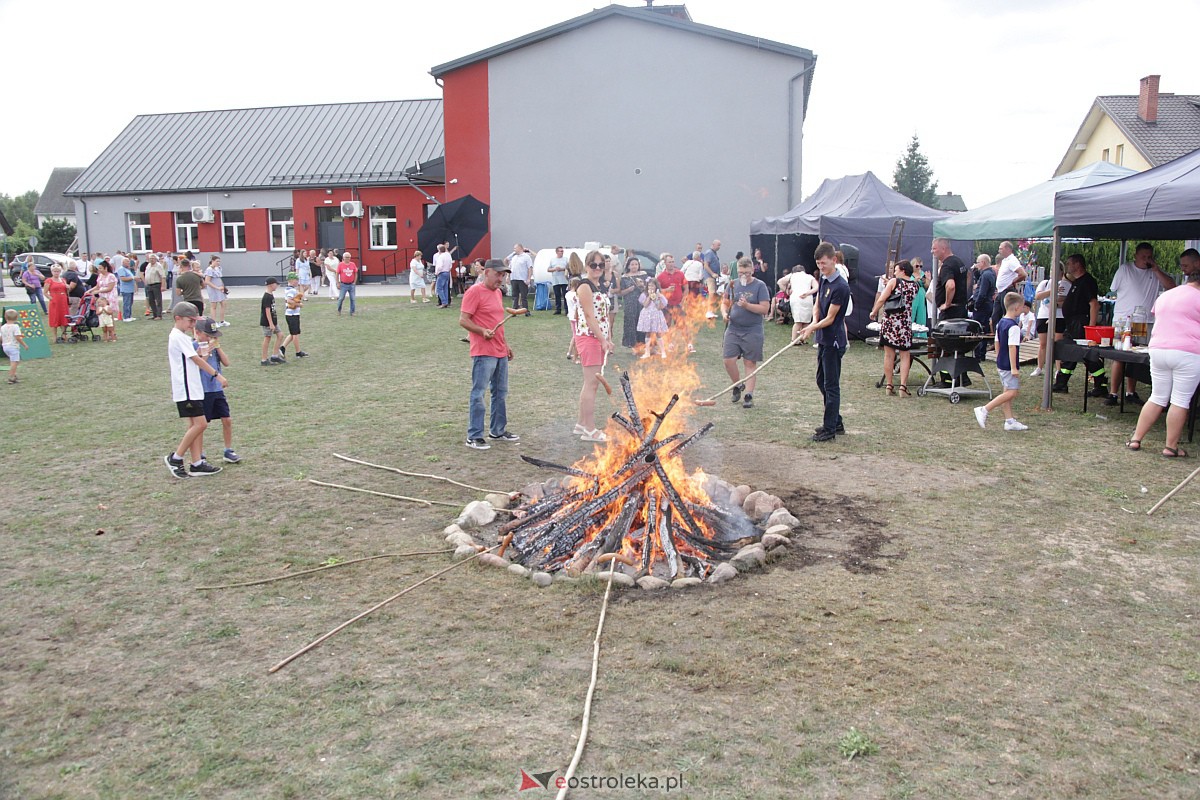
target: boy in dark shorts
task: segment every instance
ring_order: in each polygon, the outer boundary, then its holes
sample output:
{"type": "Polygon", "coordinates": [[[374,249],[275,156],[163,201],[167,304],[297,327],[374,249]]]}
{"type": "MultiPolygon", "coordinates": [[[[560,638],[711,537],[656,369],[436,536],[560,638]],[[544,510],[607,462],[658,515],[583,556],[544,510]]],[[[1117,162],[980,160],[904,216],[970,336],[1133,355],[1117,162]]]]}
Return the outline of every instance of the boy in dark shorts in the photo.
{"type": "Polygon", "coordinates": [[[270,366],[276,364],[285,363],[285,358],[278,354],[270,354],[270,344],[272,336],[276,336],[276,351],[282,345],[283,335],[278,323],[278,317],[275,310],[275,301],[274,294],[279,282],[275,277],[266,278],[265,290],[261,299],[260,324],[264,338],[263,340],[261,366],[270,366]]]}
{"type": "Polygon", "coordinates": [[[229,406],[222,387],[217,378],[222,374],[222,367],[229,366],[229,361],[218,340],[222,333],[215,320],[206,317],[198,320],[195,326],[195,334],[199,343],[198,348],[199,354],[217,373],[211,376],[206,373],[201,373],[201,381],[204,387],[204,415],[207,423],[217,419],[221,421],[224,445],[223,460],[228,463],[238,463],[242,459],[232,448],[232,426],[229,406]]]}
{"type": "Polygon", "coordinates": [[[175,478],[185,478],[211,475],[220,472],[222,468],[209,465],[202,455],[203,434],[207,424],[204,412],[204,389],[200,376],[202,372],[216,376],[217,383],[224,389],[228,380],[200,357],[189,334],[194,330],[199,313],[193,304],[181,301],[172,308],[174,324],[169,337],[168,352],[172,392],[179,416],[187,420],[187,429],[177,448],[163,459],[175,478]],[[190,470],[185,467],[184,454],[190,450],[193,458],[190,470]]]}
{"type": "Polygon", "coordinates": [[[282,341],[279,348],[279,354],[281,358],[285,357],[285,349],[289,343],[294,343],[296,350],[295,355],[299,358],[308,357],[307,353],[300,348],[300,314],[305,294],[299,284],[298,272],[287,273],[287,280],[288,284],[285,290],[285,305],[284,316],[288,334],[282,341]]]}

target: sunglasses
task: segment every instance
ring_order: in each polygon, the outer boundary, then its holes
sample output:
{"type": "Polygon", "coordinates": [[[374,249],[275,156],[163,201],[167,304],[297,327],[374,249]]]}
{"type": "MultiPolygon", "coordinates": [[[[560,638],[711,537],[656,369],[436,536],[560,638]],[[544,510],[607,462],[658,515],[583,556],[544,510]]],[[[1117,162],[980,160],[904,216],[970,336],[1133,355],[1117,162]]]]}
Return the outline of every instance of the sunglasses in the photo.
{"type": "Polygon", "coordinates": [[[605,264],[602,262],[591,262],[588,266],[592,268],[596,268],[601,269],[605,267],[605,264]]]}

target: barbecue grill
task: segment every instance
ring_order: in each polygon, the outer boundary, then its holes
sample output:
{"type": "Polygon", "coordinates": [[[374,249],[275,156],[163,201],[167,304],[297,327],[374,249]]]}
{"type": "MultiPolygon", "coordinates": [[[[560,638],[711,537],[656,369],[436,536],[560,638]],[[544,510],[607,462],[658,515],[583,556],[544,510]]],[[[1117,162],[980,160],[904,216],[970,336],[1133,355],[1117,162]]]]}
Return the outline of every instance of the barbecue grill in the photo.
{"type": "Polygon", "coordinates": [[[958,404],[964,395],[985,395],[992,398],[992,390],[978,358],[974,357],[974,350],[980,343],[989,341],[992,337],[984,333],[979,322],[971,319],[950,319],[938,321],[929,331],[928,355],[932,363],[931,373],[923,386],[918,389],[917,394],[922,397],[930,393],[947,396],[952,404],[958,404]],[[968,388],[964,385],[964,379],[968,373],[975,373],[983,379],[986,389],[968,388]],[[950,375],[949,383],[935,384],[940,372],[950,375]]]}

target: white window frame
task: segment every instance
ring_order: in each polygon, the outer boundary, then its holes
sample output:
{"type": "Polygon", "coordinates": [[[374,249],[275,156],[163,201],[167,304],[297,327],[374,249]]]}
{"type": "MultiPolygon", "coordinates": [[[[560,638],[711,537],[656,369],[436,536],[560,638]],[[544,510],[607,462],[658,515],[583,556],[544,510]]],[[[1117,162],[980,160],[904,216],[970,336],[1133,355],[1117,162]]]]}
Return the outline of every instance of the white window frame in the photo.
{"type": "Polygon", "coordinates": [[[129,236],[129,248],[131,252],[143,253],[151,252],[152,248],[151,226],[149,220],[149,213],[127,213],[127,225],[129,236]],[[135,223],[133,219],[143,217],[147,221],[135,223]]]}
{"type": "Polygon", "coordinates": [[[196,252],[200,250],[198,233],[199,229],[198,223],[194,222],[190,212],[175,212],[175,239],[177,252],[196,252]]]}
{"type": "Polygon", "coordinates": [[[387,206],[370,206],[368,211],[370,222],[370,250],[396,250],[398,234],[394,205],[387,206]],[[375,213],[376,209],[388,209],[392,209],[390,217],[386,216],[376,217],[375,213]],[[386,243],[377,245],[377,231],[381,233],[380,238],[386,243]]]}
{"type": "Polygon", "coordinates": [[[270,231],[271,250],[277,252],[289,252],[295,249],[294,222],[294,213],[292,208],[269,209],[268,215],[270,231]],[[277,213],[287,213],[287,220],[278,220],[273,217],[277,213]],[[278,230],[278,238],[283,244],[276,246],[277,236],[276,236],[278,230]]]}
{"type": "Polygon", "coordinates": [[[246,252],[245,228],[244,211],[222,211],[222,252],[246,252]],[[227,215],[231,213],[242,214],[242,220],[231,221],[227,220],[227,215]],[[230,234],[232,234],[234,247],[228,246],[230,234]]]}

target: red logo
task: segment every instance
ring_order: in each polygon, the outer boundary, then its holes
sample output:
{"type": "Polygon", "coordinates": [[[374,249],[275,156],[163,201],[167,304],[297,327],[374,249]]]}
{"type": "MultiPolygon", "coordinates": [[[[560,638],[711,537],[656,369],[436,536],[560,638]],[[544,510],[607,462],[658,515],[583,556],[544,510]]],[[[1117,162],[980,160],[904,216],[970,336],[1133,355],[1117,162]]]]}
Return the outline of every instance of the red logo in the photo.
{"type": "Polygon", "coordinates": [[[533,789],[547,789],[549,786],[549,782],[558,770],[557,769],[546,772],[531,774],[520,768],[520,784],[517,790],[520,792],[533,789]]]}

